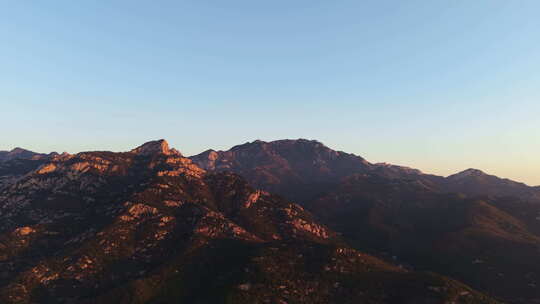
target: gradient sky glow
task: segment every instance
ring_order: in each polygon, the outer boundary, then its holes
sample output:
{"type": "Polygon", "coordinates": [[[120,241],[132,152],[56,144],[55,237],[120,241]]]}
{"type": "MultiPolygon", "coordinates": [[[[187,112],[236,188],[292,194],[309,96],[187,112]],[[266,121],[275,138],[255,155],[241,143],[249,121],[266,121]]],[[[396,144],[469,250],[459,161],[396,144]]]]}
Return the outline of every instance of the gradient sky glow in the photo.
{"type": "Polygon", "coordinates": [[[471,167],[533,185],[540,185],[540,0],[362,1],[273,0],[187,1],[0,1],[0,151],[19,146],[40,152],[98,150],[126,151],[150,139],[164,138],[186,155],[198,153],[208,148],[227,149],[234,145],[257,139],[307,138],[319,140],[331,147],[360,155],[373,162],[387,162],[415,167],[429,173],[447,175],[471,167]]]}

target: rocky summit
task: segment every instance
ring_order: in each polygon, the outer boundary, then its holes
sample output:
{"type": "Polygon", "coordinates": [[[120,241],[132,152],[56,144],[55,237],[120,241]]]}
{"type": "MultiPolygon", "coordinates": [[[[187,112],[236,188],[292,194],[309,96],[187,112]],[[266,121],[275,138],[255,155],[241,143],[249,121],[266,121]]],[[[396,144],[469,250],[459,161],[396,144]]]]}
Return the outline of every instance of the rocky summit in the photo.
{"type": "Polygon", "coordinates": [[[0,303],[390,303],[534,303],[539,299],[537,286],[540,221],[530,213],[540,211],[535,201],[520,197],[502,197],[488,193],[483,197],[449,191],[449,178],[427,175],[415,169],[385,164],[372,164],[358,156],[333,150],[316,141],[305,140],[257,141],[233,147],[230,151],[208,151],[190,158],[171,148],[164,139],[146,143],[128,152],[100,151],[3,160],[0,164],[0,303]],[[517,206],[531,211],[523,215],[517,206]]]}
{"type": "Polygon", "coordinates": [[[161,139],[154,141],[148,142],[130,151],[132,153],[138,154],[141,155],[148,155],[159,154],[170,155],[172,154],[181,155],[178,151],[174,149],[170,149],[167,141],[161,139]]]}

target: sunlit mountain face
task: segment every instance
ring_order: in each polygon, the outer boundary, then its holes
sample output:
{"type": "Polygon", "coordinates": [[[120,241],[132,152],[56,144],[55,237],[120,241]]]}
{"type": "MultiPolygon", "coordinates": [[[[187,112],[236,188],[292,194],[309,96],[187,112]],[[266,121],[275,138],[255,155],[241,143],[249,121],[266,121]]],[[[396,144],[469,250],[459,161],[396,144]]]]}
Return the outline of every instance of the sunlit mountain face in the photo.
{"type": "Polygon", "coordinates": [[[236,146],[227,151],[209,151],[187,158],[163,140],[148,142],[128,152],[117,153],[104,151],[73,154],[40,154],[20,149],[0,153],[0,303],[504,303],[538,303],[540,296],[540,190],[471,169],[446,178],[391,164],[373,164],[359,156],[330,149],[320,142],[300,139],[269,142],[257,141],[236,146]]]}

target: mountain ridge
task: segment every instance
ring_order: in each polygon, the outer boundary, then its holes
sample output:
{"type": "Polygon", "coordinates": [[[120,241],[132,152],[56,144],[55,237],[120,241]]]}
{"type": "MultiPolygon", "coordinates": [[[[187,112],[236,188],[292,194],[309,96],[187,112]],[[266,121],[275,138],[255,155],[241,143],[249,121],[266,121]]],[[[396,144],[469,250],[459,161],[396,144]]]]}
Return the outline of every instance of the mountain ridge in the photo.
{"type": "Polygon", "coordinates": [[[42,158],[51,157],[58,154],[59,153],[53,152],[52,152],[48,154],[38,153],[18,147],[15,148],[9,151],[0,151],[0,163],[6,161],[8,161],[16,159],[38,159],[42,158]]]}
{"type": "MultiPolygon", "coordinates": [[[[267,142],[259,140],[234,146],[228,150],[215,150],[211,149],[189,157],[204,168],[209,168],[212,170],[235,170],[232,158],[235,153],[247,153],[251,149],[271,150],[271,146],[280,146],[286,143],[290,145],[303,146],[311,146],[313,150],[323,149],[330,155],[335,153],[340,154],[347,155],[351,158],[355,158],[363,164],[354,172],[350,170],[346,173],[361,173],[373,172],[390,177],[422,177],[426,181],[434,182],[442,191],[457,192],[463,190],[467,194],[475,195],[477,194],[488,194],[499,195],[504,192],[509,192],[514,195],[523,192],[520,197],[532,198],[536,200],[540,201],[540,186],[530,186],[523,183],[487,174],[480,170],[471,168],[450,175],[446,177],[432,174],[427,174],[417,169],[408,167],[385,163],[371,163],[360,156],[342,151],[336,151],[329,148],[319,141],[303,139],[287,139],[267,142]],[[454,181],[458,181],[457,177],[471,176],[471,174],[478,177],[489,177],[491,182],[498,184],[492,187],[487,193],[485,189],[481,192],[476,192],[461,188],[454,181]],[[507,187],[499,192],[494,188],[502,186],[507,187]],[[207,160],[210,156],[212,160],[207,160]]],[[[248,173],[242,168],[235,169],[242,174],[253,174],[253,172],[248,173]]],[[[344,176],[347,174],[340,174],[344,176]]]]}
{"type": "MultiPolygon", "coordinates": [[[[178,225],[183,234],[223,238],[232,241],[230,250],[237,251],[244,245],[263,250],[266,242],[289,242],[295,249],[306,253],[303,243],[340,246],[378,257],[390,264],[397,263],[410,270],[434,271],[462,281],[480,290],[514,303],[533,303],[540,298],[534,288],[540,279],[537,255],[540,245],[540,206],[535,196],[538,189],[490,175],[476,169],[468,169],[448,177],[425,174],[416,169],[384,163],[373,164],[356,155],[331,149],[318,141],[306,140],[255,141],[235,146],[227,151],[208,150],[192,157],[185,157],[162,139],[148,142],[126,152],[93,151],[40,157],[16,158],[0,163],[0,263],[7,258],[10,271],[14,271],[17,279],[0,289],[0,299],[9,299],[21,292],[13,287],[22,284],[30,291],[46,283],[23,269],[19,263],[28,259],[23,252],[37,250],[45,254],[58,245],[57,233],[66,238],[80,238],[89,231],[64,231],[62,227],[111,223],[135,223],[149,215],[160,216],[161,227],[173,218],[175,222],[195,217],[202,221],[195,226],[178,225]],[[92,224],[88,216],[101,219],[92,224]],[[92,212],[84,211],[100,202],[92,212]],[[184,211],[171,214],[172,207],[184,211]]],[[[34,268],[41,275],[74,279],[64,268],[51,273],[34,268]]],[[[157,248],[169,246],[161,243],[161,232],[145,225],[158,240],[144,239],[157,248]]],[[[90,295],[101,298],[106,290],[89,288],[90,295]]],[[[104,233],[116,239],[119,226],[104,233]]],[[[212,260],[212,249],[204,247],[203,256],[212,260]]],[[[23,301],[32,301],[32,294],[24,294],[23,301]]],[[[96,263],[105,263],[106,259],[96,256],[96,263]]],[[[64,285],[51,285],[55,293],[64,285]]],[[[425,280],[420,274],[414,274],[415,280],[425,280]]],[[[121,288],[108,279],[106,285],[121,288]]],[[[162,258],[159,249],[152,258],[162,258]]],[[[278,255],[291,253],[280,249],[278,255]]],[[[99,238],[91,232],[90,240],[99,238]]],[[[338,295],[330,293],[327,300],[338,295]]],[[[423,294],[422,288],[413,292],[423,294]]],[[[75,254],[67,251],[66,257],[75,254]]]]}
{"type": "Polygon", "coordinates": [[[253,188],[239,175],[228,172],[208,172],[169,148],[165,141],[152,141],[127,152],[113,152],[101,151],[59,155],[33,165],[32,169],[0,189],[0,302],[5,303],[264,303],[439,303],[449,302],[494,304],[499,302],[455,280],[437,274],[411,271],[373,257],[348,246],[338,234],[320,222],[306,209],[279,196],[253,188]]]}
{"type": "MultiPolygon", "coordinates": [[[[250,144],[269,144],[279,142],[293,142],[314,143],[318,145],[321,145],[330,150],[356,156],[368,163],[377,167],[394,168],[412,172],[416,174],[422,174],[444,178],[448,178],[454,176],[458,176],[464,173],[473,171],[482,174],[499,178],[499,179],[511,181],[528,187],[540,190],[540,185],[530,185],[526,183],[513,180],[495,175],[487,174],[483,170],[476,168],[470,168],[444,176],[430,173],[425,173],[418,169],[412,167],[383,162],[375,163],[371,163],[356,154],[331,149],[326,146],[320,141],[312,139],[297,138],[299,139],[283,139],[271,141],[264,141],[259,139],[241,144],[232,146],[229,150],[216,150],[211,148],[199,153],[185,157],[191,158],[195,158],[199,156],[211,154],[215,156],[234,149],[240,149],[250,144]]],[[[16,147],[11,150],[0,150],[0,163],[3,159],[4,155],[14,152],[32,153],[32,156],[37,155],[40,157],[50,157],[58,155],[60,154],[56,152],[44,153],[34,152],[20,147],[16,147]]],[[[169,149],[168,142],[164,139],[157,140],[149,141],[144,144],[160,142],[164,142],[167,146],[166,149],[169,149]]],[[[128,151],[133,153],[135,149],[139,149],[145,144],[128,151]]],[[[170,148],[175,152],[181,153],[174,148],[170,148]]],[[[68,154],[66,151],[61,154],[68,154]]],[[[86,151],[78,152],[79,154],[86,151]]]]}

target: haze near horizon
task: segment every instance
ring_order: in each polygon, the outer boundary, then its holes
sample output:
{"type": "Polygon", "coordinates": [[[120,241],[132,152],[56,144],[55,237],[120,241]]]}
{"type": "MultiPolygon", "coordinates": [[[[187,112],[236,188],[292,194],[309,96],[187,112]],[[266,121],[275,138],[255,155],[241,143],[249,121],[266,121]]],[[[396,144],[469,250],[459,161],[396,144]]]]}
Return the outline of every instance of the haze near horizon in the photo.
{"type": "Polygon", "coordinates": [[[258,139],[267,141],[286,138],[305,138],[319,140],[331,148],[360,155],[371,162],[385,162],[417,168],[427,173],[447,175],[472,167],[488,173],[533,185],[540,185],[540,122],[538,118],[540,111],[540,49],[538,13],[540,2],[527,1],[406,1],[339,1],[274,1],[270,3],[235,1],[216,3],[205,1],[160,1],[159,5],[136,1],[77,3],[69,1],[41,2],[7,2],[0,4],[0,67],[0,103],[2,110],[0,150],[9,150],[17,146],[39,152],[100,150],[127,151],[149,140],[163,138],[188,156],[210,148],[226,150],[235,145],[258,139]]]}

